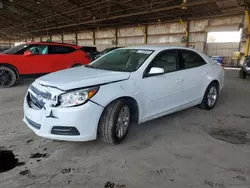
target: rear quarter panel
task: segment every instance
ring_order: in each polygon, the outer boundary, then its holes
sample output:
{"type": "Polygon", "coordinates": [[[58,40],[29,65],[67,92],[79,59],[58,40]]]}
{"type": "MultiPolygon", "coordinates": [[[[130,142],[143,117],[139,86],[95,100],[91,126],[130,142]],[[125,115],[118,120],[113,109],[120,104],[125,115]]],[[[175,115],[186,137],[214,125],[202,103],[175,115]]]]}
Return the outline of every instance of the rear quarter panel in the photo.
{"type": "Polygon", "coordinates": [[[80,64],[85,65],[90,63],[91,61],[87,53],[86,53],[81,50],[78,50],[70,54],[71,55],[73,60],[72,65],[76,64],[80,64]]]}
{"type": "Polygon", "coordinates": [[[205,59],[209,66],[208,65],[207,80],[207,84],[203,87],[206,87],[203,89],[207,90],[206,89],[211,82],[215,80],[217,80],[219,82],[220,88],[220,92],[223,89],[224,85],[224,70],[222,66],[215,62],[207,56],[205,54],[201,53],[200,55],[205,59]]]}

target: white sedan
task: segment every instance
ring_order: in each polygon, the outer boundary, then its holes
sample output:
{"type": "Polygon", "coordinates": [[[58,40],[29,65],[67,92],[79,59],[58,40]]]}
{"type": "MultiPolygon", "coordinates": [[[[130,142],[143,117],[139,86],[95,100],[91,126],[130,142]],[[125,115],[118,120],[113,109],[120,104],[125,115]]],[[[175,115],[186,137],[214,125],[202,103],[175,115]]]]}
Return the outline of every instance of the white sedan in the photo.
{"type": "Polygon", "coordinates": [[[117,144],[124,140],[128,132],[130,126],[134,123],[140,123],[197,105],[207,110],[211,110],[216,104],[220,92],[223,88],[224,82],[224,69],[204,54],[192,49],[177,47],[167,47],[143,46],[141,47],[130,47],[115,50],[95,61],[89,65],[65,70],[43,76],[35,81],[29,88],[24,101],[24,122],[38,135],[42,137],[58,140],[77,141],[87,141],[99,138],[108,143],[117,144]]]}

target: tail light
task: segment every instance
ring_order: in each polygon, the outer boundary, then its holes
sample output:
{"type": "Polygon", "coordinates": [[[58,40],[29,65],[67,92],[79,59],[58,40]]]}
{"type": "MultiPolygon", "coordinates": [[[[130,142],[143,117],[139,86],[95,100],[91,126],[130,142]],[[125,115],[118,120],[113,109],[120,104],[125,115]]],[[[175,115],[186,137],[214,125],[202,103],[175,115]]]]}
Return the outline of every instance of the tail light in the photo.
{"type": "Polygon", "coordinates": [[[224,64],[218,63],[217,61],[218,66],[219,64],[224,70],[224,64]]]}

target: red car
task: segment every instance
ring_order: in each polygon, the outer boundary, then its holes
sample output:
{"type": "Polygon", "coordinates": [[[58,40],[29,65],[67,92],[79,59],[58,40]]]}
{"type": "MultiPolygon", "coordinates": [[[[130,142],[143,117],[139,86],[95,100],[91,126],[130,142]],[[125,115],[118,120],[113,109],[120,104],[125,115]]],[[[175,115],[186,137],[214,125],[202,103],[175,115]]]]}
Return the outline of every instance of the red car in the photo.
{"type": "Polygon", "coordinates": [[[56,43],[50,42],[33,42],[19,45],[4,51],[0,55],[0,88],[13,86],[20,75],[36,74],[40,74],[53,72],[73,67],[90,63],[90,59],[88,55],[83,50],[80,46],[73,45],[69,44],[56,43]]]}

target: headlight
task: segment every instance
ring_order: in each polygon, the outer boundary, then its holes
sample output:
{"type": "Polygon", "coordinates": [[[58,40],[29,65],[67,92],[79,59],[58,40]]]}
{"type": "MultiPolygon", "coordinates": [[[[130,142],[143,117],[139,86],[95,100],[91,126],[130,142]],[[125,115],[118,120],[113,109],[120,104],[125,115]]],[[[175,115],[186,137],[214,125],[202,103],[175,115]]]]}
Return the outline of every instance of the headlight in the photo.
{"type": "Polygon", "coordinates": [[[96,94],[99,88],[100,87],[96,87],[92,88],[79,90],[77,90],[63,94],[62,93],[59,97],[59,103],[58,107],[68,107],[77,106],[85,103],[86,102],[96,94]]]}

